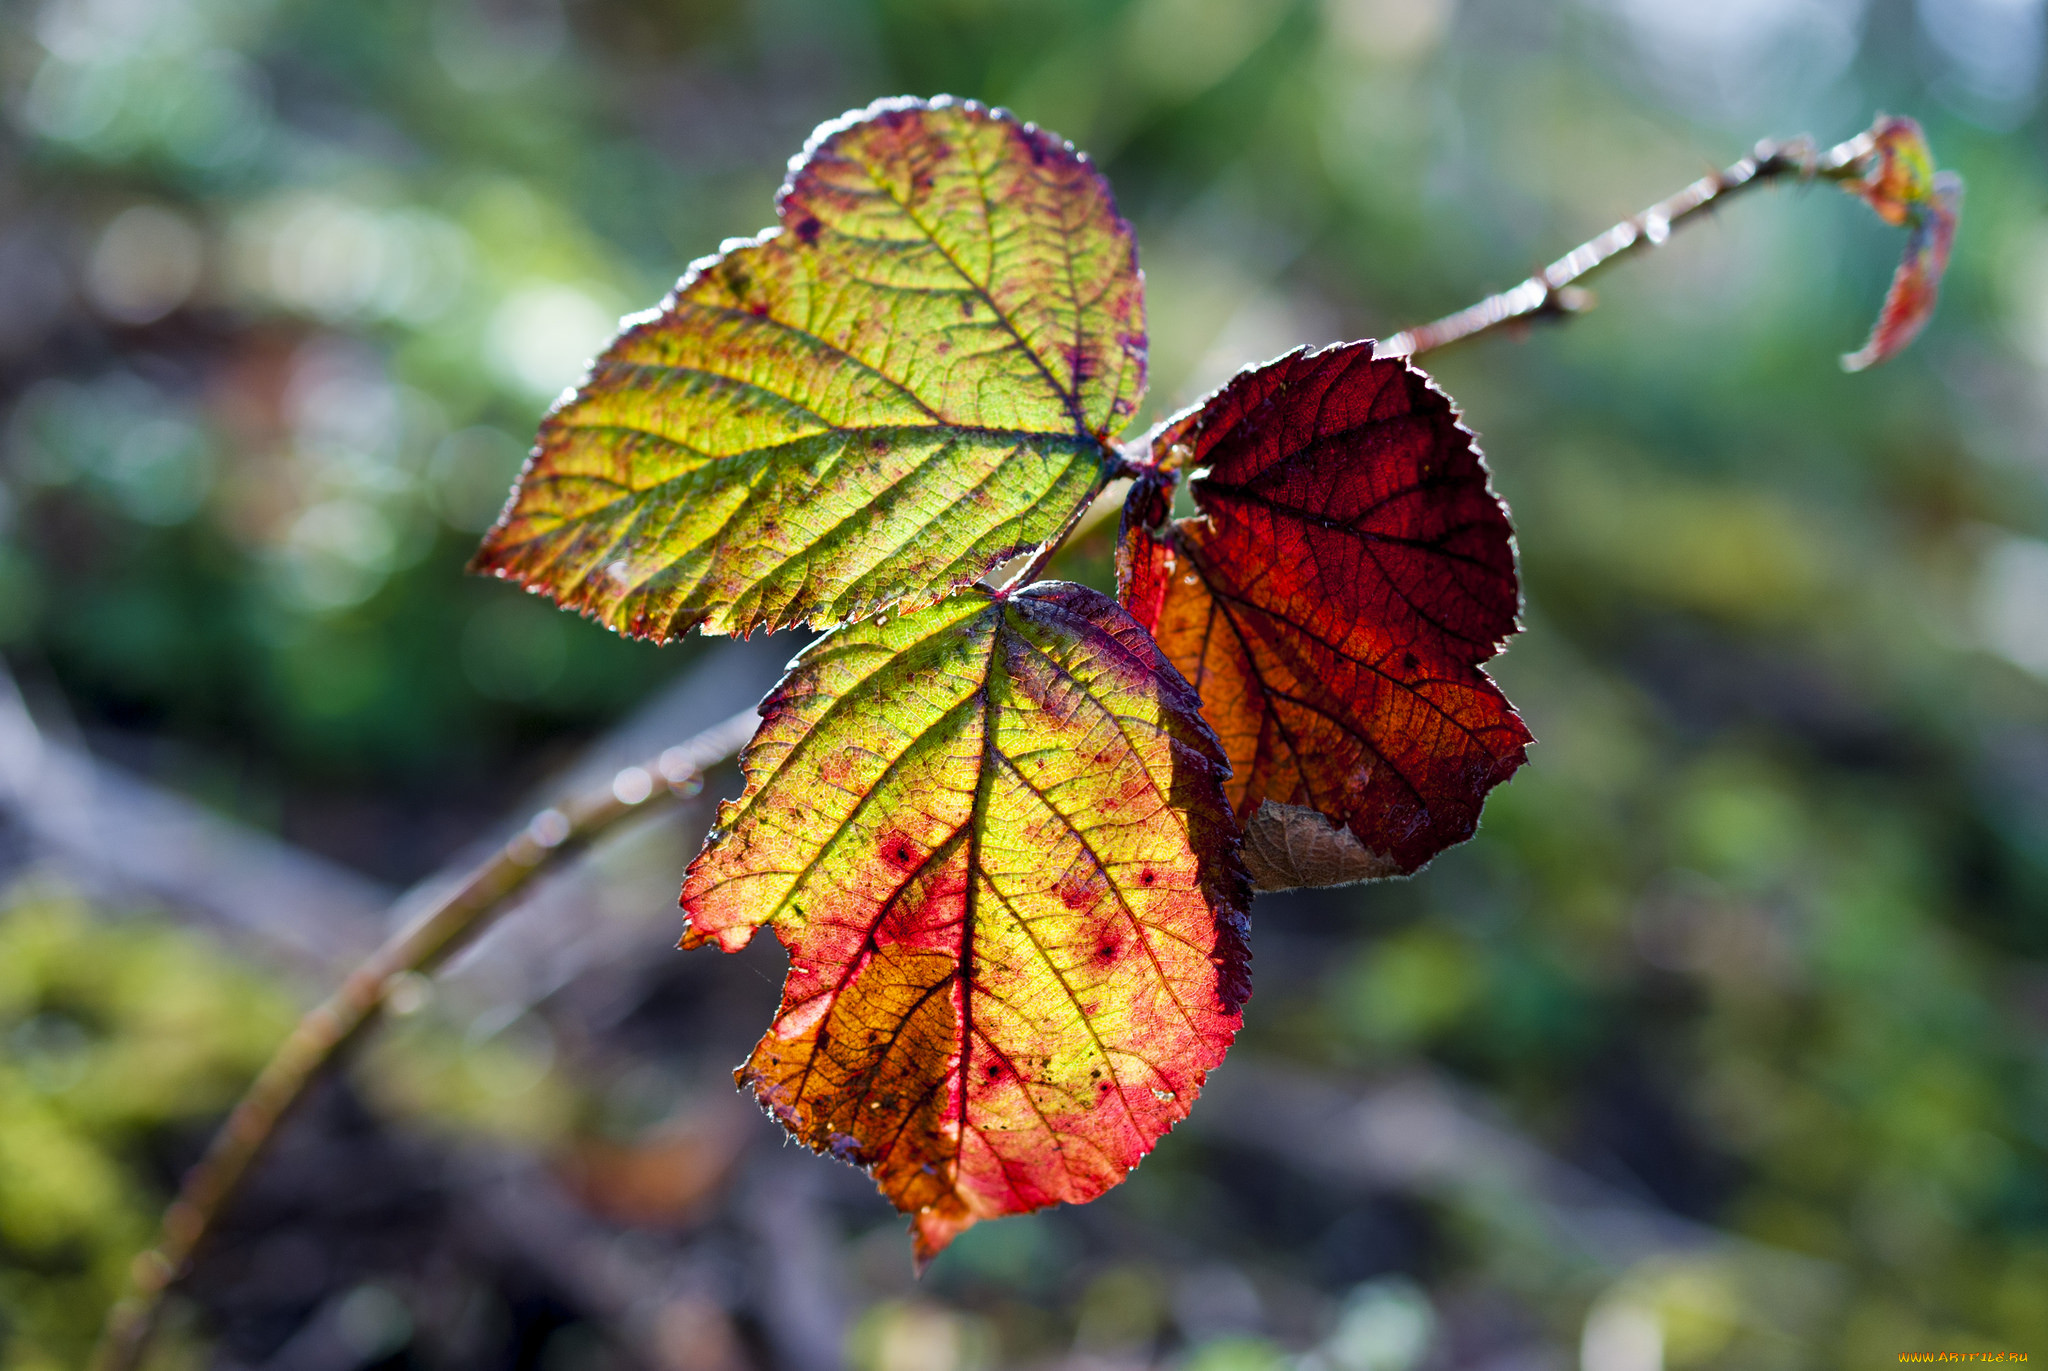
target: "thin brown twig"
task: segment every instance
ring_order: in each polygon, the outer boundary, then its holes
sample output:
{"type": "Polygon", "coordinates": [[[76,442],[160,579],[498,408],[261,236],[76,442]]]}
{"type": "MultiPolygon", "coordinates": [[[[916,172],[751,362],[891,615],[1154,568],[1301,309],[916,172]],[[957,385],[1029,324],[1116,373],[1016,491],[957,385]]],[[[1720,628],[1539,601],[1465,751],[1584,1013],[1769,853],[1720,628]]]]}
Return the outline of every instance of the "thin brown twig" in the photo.
{"type": "Polygon", "coordinates": [[[1810,139],[1802,136],[1784,143],[1761,142],[1750,156],[1700,180],[1586,242],[1518,285],[1435,321],[1396,334],[1377,344],[1378,356],[1411,356],[1445,347],[1520,320],[1568,317],[1589,307],[1591,298],[1575,284],[1622,257],[1661,245],[1685,220],[1747,189],[1785,179],[1846,179],[1855,175],[1874,149],[1872,133],[1864,132],[1820,154],[1810,139]]]}
{"type": "Polygon", "coordinates": [[[305,1015],[237,1103],[165,1213],[157,1243],[132,1263],[129,1289],[111,1309],[91,1366],[94,1371],[133,1371],[142,1365],[161,1318],[165,1295],[189,1273],[197,1252],[293,1108],[348,1047],[376,1024],[401,978],[432,973],[510,910],[514,896],[535,879],[629,818],[652,813],[667,802],[693,794],[704,773],[735,755],[759,722],[750,708],[645,763],[619,772],[609,788],[578,795],[540,812],[501,849],[365,960],[328,999],[305,1015]]]}
{"type": "MultiPolygon", "coordinates": [[[[1763,142],[1746,158],[1691,185],[1585,242],[1521,284],[1432,322],[1397,333],[1375,344],[1377,356],[1412,356],[1460,342],[1519,320],[1568,317],[1590,307],[1590,296],[1575,284],[1621,257],[1662,244],[1687,219],[1745,189],[1787,178],[1845,180],[1860,174],[1876,143],[1868,130],[1817,154],[1811,139],[1803,136],[1783,143],[1763,142]]],[[[1026,571],[1008,582],[1011,588],[1038,574],[1063,543],[1094,528],[1119,510],[1119,504],[1098,498],[1040,551],[1026,571]]],[[[1151,439],[1167,421],[1123,444],[1127,467],[1146,467],[1151,439]]]]}

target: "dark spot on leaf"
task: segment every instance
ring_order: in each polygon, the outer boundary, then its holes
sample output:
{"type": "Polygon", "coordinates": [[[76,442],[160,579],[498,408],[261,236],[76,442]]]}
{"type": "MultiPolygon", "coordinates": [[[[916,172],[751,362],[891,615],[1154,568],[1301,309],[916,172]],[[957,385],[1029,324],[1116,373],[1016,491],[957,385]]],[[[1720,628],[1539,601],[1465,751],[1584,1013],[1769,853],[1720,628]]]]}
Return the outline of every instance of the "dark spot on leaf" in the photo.
{"type": "Polygon", "coordinates": [[[817,239],[822,228],[821,221],[814,216],[807,215],[795,225],[795,234],[806,244],[814,243],[817,239]]]}

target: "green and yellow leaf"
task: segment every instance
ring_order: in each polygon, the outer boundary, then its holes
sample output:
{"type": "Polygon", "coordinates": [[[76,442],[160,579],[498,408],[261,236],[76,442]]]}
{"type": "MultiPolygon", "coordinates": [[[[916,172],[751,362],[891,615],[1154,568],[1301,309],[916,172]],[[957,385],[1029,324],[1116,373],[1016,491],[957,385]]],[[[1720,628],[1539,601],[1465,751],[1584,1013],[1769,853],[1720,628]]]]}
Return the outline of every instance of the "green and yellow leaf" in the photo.
{"type": "Polygon", "coordinates": [[[1133,239],[1101,174],[1068,144],[1003,112],[947,98],[884,101],[820,128],[778,196],[778,226],[695,264],[661,307],[629,324],[546,420],[514,496],[474,563],[636,636],[665,640],[697,627],[721,633],[843,622],[884,609],[922,607],[1051,536],[1097,492],[1119,460],[1108,443],[1137,412],[1146,373],[1142,289],[1133,239]]]}

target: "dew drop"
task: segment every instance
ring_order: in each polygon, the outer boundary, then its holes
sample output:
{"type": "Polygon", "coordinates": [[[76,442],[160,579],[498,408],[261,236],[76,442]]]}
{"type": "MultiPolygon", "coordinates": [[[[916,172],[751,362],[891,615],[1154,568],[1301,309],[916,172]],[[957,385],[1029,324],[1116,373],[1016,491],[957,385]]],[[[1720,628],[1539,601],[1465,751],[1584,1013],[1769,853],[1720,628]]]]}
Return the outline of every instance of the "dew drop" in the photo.
{"type": "Polygon", "coordinates": [[[623,805],[638,805],[649,798],[653,790],[653,778],[645,768],[638,766],[630,766],[617,773],[611,787],[614,797],[623,805]]]}
{"type": "Polygon", "coordinates": [[[551,808],[538,813],[529,823],[526,835],[534,844],[546,850],[560,845],[569,835],[571,827],[569,820],[561,811],[551,808]]]}

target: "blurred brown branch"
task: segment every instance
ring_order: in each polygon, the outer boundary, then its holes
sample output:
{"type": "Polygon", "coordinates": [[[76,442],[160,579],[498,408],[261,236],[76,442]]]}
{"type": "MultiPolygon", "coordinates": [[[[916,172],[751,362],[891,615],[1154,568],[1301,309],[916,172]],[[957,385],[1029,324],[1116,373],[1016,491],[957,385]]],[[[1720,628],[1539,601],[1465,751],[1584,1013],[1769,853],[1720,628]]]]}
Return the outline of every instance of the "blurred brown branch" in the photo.
{"type": "Polygon", "coordinates": [[[291,961],[312,972],[350,963],[374,946],[393,893],[370,878],[227,818],[52,736],[33,718],[11,674],[0,664],[0,807],[37,843],[64,858],[68,866],[124,887],[138,889],[257,937],[291,961]]]}
{"type": "Polygon", "coordinates": [[[1844,1271],[1835,1262],[1753,1240],[1685,1216],[1560,1159],[1448,1075],[1420,1065],[1362,1084],[1285,1062],[1241,1055],[1213,1075],[1187,1125],[1193,1133],[1252,1151],[1336,1190],[1403,1193],[1445,1204],[1485,1233],[1494,1249],[1530,1248],[1538,1265],[1584,1269],[1601,1286],[1647,1260],[1681,1255],[1718,1259],[1742,1274],[1753,1303],[1744,1316],[1779,1331],[1819,1316],[1844,1292],[1844,1271]]]}
{"type": "Polygon", "coordinates": [[[437,969],[513,907],[513,898],[538,876],[632,817],[654,813],[668,802],[694,794],[704,772],[736,755],[758,720],[751,707],[640,765],[621,769],[608,786],[585,791],[538,813],[493,856],[373,953],[328,999],[304,1017],[237,1104],[166,1212],[157,1246],[139,1256],[132,1267],[130,1292],[112,1308],[93,1366],[100,1371],[131,1371],[142,1364],[169,1289],[189,1271],[193,1256],[295,1104],[347,1046],[372,1028],[398,985],[437,969]]]}

